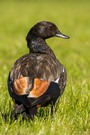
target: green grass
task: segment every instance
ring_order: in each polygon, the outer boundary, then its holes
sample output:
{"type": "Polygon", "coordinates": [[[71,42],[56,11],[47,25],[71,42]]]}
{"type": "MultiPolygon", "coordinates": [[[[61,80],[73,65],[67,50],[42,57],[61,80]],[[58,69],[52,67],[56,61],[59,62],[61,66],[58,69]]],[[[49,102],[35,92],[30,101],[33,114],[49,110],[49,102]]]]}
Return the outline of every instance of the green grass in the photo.
{"type": "Polygon", "coordinates": [[[7,0],[8,1],[0,1],[0,110],[7,115],[7,122],[4,122],[0,114],[0,135],[59,135],[90,135],[90,18],[90,0],[83,0],[75,1],[69,0],[65,1],[53,0],[39,1],[19,0],[13,1],[7,0]],[[10,113],[12,109],[13,105],[12,100],[9,95],[7,89],[7,79],[8,73],[15,60],[24,54],[28,52],[26,45],[25,37],[30,28],[37,22],[41,20],[46,20],[54,22],[59,28],[63,33],[67,34],[72,38],[69,40],[65,40],[56,38],[48,39],[47,41],[50,46],[54,51],[57,57],[65,66],[67,70],[68,79],[66,88],[64,93],[60,99],[58,106],[57,111],[54,115],[53,121],[50,116],[46,117],[48,110],[49,112],[49,107],[41,110],[44,115],[40,115],[40,110],[38,110],[38,117],[35,117],[34,121],[22,121],[20,117],[17,121],[10,122],[10,113]]]}

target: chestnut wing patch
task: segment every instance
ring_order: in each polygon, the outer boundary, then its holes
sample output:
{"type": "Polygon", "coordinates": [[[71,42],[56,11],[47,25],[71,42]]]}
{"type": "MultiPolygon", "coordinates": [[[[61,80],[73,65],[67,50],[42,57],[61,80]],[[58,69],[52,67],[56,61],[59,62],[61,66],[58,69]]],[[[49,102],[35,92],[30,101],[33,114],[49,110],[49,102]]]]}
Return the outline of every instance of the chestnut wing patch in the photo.
{"type": "Polygon", "coordinates": [[[16,79],[13,84],[14,90],[14,92],[18,95],[23,95],[28,94],[28,89],[30,89],[29,81],[29,77],[21,77],[17,79],[16,79]]]}
{"type": "Polygon", "coordinates": [[[15,80],[13,84],[14,92],[18,95],[28,95],[28,97],[30,97],[37,98],[41,96],[46,92],[48,88],[50,83],[45,80],[42,80],[38,78],[35,78],[34,81],[33,87],[31,90],[32,84],[33,83],[29,81],[29,77],[25,77],[21,76],[21,77],[15,80]]]}
{"type": "Polygon", "coordinates": [[[34,80],[34,84],[33,88],[30,92],[28,96],[28,97],[37,98],[44,94],[47,90],[49,86],[50,83],[45,80],[40,80],[39,78],[35,78],[34,80]]]}

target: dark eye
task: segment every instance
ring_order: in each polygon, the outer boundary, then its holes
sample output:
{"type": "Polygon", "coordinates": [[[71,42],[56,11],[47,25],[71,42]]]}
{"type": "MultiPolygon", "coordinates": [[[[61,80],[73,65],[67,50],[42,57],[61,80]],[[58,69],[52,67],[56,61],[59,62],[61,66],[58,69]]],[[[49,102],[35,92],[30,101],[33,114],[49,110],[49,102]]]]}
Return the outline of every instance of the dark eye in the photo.
{"type": "Polygon", "coordinates": [[[50,26],[50,30],[54,30],[54,27],[52,26],[50,26]]]}
{"type": "Polygon", "coordinates": [[[50,25],[50,30],[55,31],[56,31],[56,27],[53,23],[53,25],[50,25]]]}

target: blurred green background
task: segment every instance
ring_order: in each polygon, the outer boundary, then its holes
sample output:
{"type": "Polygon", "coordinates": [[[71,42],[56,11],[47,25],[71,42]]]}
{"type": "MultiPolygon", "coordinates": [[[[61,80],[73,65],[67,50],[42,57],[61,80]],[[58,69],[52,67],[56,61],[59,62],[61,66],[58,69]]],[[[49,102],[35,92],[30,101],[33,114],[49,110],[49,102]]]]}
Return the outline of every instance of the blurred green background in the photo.
{"type": "Polygon", "coordinates": [[[14,135],[29,135],[27,134],[34,135],[75,135],[90,135],[90,0],[74,0],[76,1],[70,0],[1,0],[0,3],[0,109],[2,113],[6,113],[7,118],[7,122],[4,122],[0,114],[0,135],[7,135],[5,134],[14,135]],[[13,104],[11,99],[9,96],[7,89],[7,78],[9,71],[16,59],[28,52],[27,45],[25,39],[27,33],[32,26],[36,23],[43,20],[45,20],[53,22],[57,25],[61,32],[70,36],[70,40],[66,40],[57,38],[52,38],[47,40],[47,42],[51,48],[52,48],[60,62],[66,66],[68,78],[67,85],[66,89],[59,102],[57,111],[54,115],[54,120],[51,120],[49,115],[47,118],[45,117],[46,113],[45,109],[43,109],[45,114],[42,118],[40,115],[40,110],[38,111],[38,115],[33,122],[29,122],[25,121],[20,122],[20,119],[11,123],[10,122],[10,112],[12,109],[13,104]]]}

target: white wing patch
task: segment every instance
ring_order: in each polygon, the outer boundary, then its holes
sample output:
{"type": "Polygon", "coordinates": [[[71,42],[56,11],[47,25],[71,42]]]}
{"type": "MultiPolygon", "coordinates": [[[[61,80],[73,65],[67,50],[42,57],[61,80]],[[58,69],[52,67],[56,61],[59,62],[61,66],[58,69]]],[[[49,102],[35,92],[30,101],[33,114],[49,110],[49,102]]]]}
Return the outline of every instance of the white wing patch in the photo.
{"type": "Polygon", "coordinates": [[[58,78],[53,82],[58,83],[59,83],[59,78],[58,78]]]}
{"type": "Polygon", "coordinates": [[[64,67],[62,72],[65,72],[64,67]]]}

